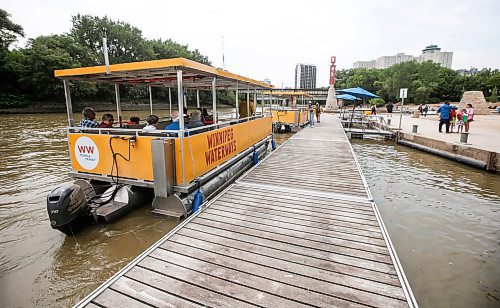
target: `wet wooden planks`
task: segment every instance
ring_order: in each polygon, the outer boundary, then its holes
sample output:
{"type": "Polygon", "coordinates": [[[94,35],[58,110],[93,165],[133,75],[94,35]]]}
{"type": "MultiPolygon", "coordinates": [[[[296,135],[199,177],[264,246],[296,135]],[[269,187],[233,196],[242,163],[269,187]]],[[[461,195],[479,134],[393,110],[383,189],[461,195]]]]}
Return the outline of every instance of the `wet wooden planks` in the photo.
{"type": "Polygon", "coordinates": [[[394,259],[376,215],[375,207],[357,167],[353,154],[337,119],[326,116],[321,124],[314,128],[302,130],[281,147],[267,159],[211,202],[208,207],[168,235],[80,304],[101,307],[174,307],[215,306],[236,307],[256,306],[379,307],[406,307],[415,305],[408,297],[411,292],[402,281],[401,272],[394,264],[394,259]],[[316,159],[318,168],[315,172],[300,163],[307,163],[310,159],[316,159]],[[342,164],[337,168],[332,168],[330,164],[342,164]]]}

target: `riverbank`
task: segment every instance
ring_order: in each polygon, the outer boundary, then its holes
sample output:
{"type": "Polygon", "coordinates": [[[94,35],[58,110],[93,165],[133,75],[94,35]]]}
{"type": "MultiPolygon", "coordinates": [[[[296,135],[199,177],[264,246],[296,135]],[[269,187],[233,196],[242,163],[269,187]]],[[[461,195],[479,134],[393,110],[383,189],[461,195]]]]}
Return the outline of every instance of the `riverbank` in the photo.
{"type": "MultiPolygon", "coordinates": [[[[476,115],[473,122],[470,125],[470,129],[467,139],[467,143],[461,142],[461,134],[456,132],[456,127],[453,133],[445,133],[443,127],[443,133],[438,132],[439,119],[437,115],[431,115],[426,117],[414,118],[405,114],[402,119],[402,134],[400,139],[410,145],[414,144],[426,147],[430,149],[445,152],[443,156],[451,154],[449,158],[459,161],[463,158],[465,163],[469,158],[485,165],[484,169],[491,171],[496,171],[500,170],[500,115],[476,115]],[[417,132],[413,133],[414,125],[417,125],[417,132]]],[[[386,120],[391,118],[391,128],[399,128],[399,115],[394,115],[391,117],[385,116],[386,120]]],[[[472,160],[470,164],[475,163],[472,160]]]]}

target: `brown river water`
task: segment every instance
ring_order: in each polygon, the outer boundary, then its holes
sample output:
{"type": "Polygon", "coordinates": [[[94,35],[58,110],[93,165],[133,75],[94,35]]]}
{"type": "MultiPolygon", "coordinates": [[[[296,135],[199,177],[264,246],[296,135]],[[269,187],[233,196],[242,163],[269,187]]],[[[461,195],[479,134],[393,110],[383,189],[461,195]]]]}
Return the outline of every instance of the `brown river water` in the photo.
{"type": "MultiPolygon", "coordinates": [[[[151,216],[147,205],[110,225],[91,226],[73,237],[68,237],[50,227],[46,210],[45,197],[51,190],[68,181],[69,163],[65,129],[66,114],[45,115],[0,115],[1,140],[5,143],[0,149],[0,307],[65,307],[76,303],[174,227],[174,222],[151,216]]],[[[354,141],[353,146],[418,302],[421,307],[500,307],[500,176],[491,174],[383,141],[354,141]]],[[[133,114],[125,112],[125,117],[133,114]]]]}

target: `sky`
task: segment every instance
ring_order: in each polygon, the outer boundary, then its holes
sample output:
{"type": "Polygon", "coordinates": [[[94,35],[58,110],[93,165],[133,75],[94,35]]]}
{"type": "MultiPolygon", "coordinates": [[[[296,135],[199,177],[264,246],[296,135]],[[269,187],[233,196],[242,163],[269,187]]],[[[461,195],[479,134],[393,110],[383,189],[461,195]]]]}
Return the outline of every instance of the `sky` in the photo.
{"type": "MultiPolygon", "coordinates": [[[[89,14],[124,21],[142,30],[144,36],[149,39],[172,39],[208,56],[214,66],[223,67],[221,54],[225,55],[224,68],[228,71],[258,80],[269,79],[277,87],[293,87],[295,66],[298,62],[317,65],[317,87],[328,86],[330,57],[337,56],[337,69],[349,69],[357,60],[371,60],[386,55],[394,55],[401,52],[415,56],[420,55],[423,48],[430,44],[437,44],[444,51],[453,51],[452,69],[478,67],[500,68],[500,0],[385,0],[373,1],[365,0],[281,1],[263,0],[243,1],[192,1],[144,0],[140,1],[90,0],[54,1],[0,0],[0,7],[11,13],[11,20],[23,26],[27,38],[69,32],[71,25],[71,16],[78,14],[89,14]]],[[[24,47],[25,39],[17,43],[17,47],[24,47]]]]}

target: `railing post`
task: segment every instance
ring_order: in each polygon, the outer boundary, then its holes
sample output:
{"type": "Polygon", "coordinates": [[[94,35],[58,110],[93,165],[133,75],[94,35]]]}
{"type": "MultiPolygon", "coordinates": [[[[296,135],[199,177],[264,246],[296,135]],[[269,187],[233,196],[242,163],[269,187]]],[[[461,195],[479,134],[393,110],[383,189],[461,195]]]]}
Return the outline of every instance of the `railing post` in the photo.
{"type": "Polygon", "coordinates": [[[183,89],[183,74],[182,70],[177,70],[178,103],[179,117],[179,136],[180,144],[181,166],[181,172],[182,184],[185,184],[185,170],[184,147],[184,124],[183,101],[184,96],[183,89]]]}

